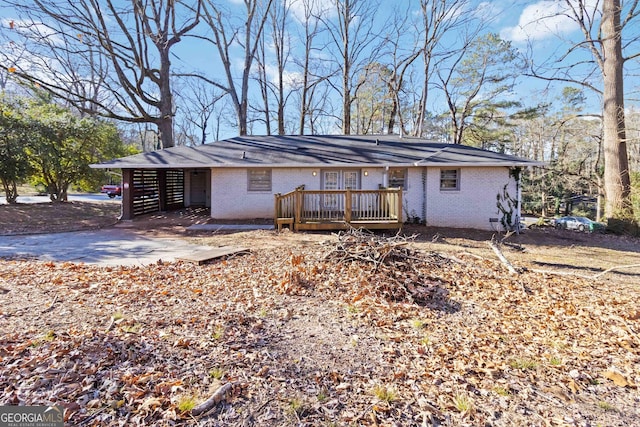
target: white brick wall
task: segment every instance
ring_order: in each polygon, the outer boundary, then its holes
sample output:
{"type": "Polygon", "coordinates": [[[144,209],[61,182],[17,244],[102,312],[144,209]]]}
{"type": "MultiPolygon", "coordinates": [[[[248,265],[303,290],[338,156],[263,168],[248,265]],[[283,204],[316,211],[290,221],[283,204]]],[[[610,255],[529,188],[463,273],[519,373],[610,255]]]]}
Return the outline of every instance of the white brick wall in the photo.
{"type": "Polygon", "coordinates": [[[499,223],[490,223],[490,218],[501,218],[497,205],[497,194],[502,192],[504,185],[509,183],[508,192],[514,199],[516,195],[515,181],[509,175],[509,170],[505,167],[494,167],[492,168],[460,168],[460,189],[455,191],[440,191],[440,168],[429,168],[427,174],[427,224],[433,226],[441,226],[463,228],[490,229],[498,229],[499,223]]]}
{"type": "Polygon", "coordinates": [[[272,218],[274,214],[274,194],[291,192],[297,187],[304,184],[307,189],[320,189],[320,172],[314,177],[311,172],[318,169],[295,168],[287,169],[272,169],[272,192],[251,192],[247,190],[247,170],[238,168],[214,168],[211,174],[211,217],[221,219],[239,219],[272,218]]]}
{"type": "MultiPolygon", "coordinates": [[[[506,167],[486,168],[460,168],[460,191],[440,191],[440,168],[430,167],[426,170],[426,179],[423,184],[423,168],[409,168],[403,203],[405,219],[416,216],[423,219],[423,190],[426,186],[426,219],[428,225],[467,228],[489,229],[498,225],[489,223],[489,218],[500,218],[496,205],[496,196],[507,182],[511,183],[508,192],[515,198],[515,187],[513,179],[509,179],[509,171],[506,167]]],[[[272,192],[247,192],[247,169],[233,168],[214,168],[211,173],[211,217],[222,219],[236,219],[273,218],[275,193],[286,193],[304,184],[306,189],[315,190],[321,188],[321,170],[308,168],[272,169],[272,192]],[[313,171],[318,173],[313,177],[313,171]]],[[[377,189],[384,181],[384,168],[362,168],[361,173],[361,188],[366,189],[377,189]]]]}

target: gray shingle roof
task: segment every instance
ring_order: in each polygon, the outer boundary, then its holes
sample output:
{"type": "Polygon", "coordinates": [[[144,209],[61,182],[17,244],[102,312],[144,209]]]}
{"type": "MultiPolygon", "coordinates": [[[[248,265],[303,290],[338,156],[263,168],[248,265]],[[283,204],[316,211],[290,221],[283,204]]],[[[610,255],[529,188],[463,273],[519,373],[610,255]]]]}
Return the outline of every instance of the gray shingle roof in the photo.
{"type": "Polygon", "coordinates": [[[542,164],[528,159],[465,146],[430,142],[420,139],[386,135],[347,136],[341,135],[319,136],[293,136],[240,136],[208,144],[190,147],[174,147],[158,151],[143,153],[93,165],[98,168],[199,168],[222,167],[318,167],[341,166],[361,167],[368,166],[448,166],[452,167],[475,166],[531,166],[542,164]]]}

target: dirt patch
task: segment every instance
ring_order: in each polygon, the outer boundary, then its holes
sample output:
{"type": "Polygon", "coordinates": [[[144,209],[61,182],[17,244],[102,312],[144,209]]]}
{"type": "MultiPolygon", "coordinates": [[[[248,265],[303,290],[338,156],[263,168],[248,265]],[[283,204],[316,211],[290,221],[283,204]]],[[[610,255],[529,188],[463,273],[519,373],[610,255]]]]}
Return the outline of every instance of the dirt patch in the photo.
{"type": "Polygon", "coordinates": [[[6,205],[0,205],[0,235],[52,233],[96,229],[111,226],[115,224],[120,213],[120,206],[112,203],[70,202],[62,203],[41,203],[6,205]]]}

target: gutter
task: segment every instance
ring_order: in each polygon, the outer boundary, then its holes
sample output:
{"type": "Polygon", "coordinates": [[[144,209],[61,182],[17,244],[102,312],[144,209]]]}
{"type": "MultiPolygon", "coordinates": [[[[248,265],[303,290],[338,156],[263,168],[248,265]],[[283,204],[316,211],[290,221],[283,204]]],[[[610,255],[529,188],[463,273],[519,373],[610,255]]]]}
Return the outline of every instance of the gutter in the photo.
{"type": "Polygon", "coordinates": [[[282,164],[276,163],[252,163],[214,164],[191,163],[177,164],[160,164],[138,163],[124,164],[126,163],[116,163],[94,164],[88,165],[94,169],[186,169],[209,168],[322,168],[350,168],[354,169],[359,168],[384,168],[390,165],[394,167],[520,167],[543,166],[547,163],[534,161],[524,162],[508,162],[502,161],[480,162],[425,162],[426,158],[417,162],[409,163],[389,163],[388,161],[384,163],[308,163],[304,164],[296,163],[286,163],[282,164]]]}

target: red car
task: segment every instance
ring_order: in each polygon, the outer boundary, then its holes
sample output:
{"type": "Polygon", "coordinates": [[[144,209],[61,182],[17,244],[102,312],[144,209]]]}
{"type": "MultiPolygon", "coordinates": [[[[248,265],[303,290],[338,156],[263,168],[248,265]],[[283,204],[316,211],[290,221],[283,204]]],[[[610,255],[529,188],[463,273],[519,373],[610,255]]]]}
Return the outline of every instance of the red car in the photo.
{"type": "Polygon", "coordinates": [[[113,198],[117,196],[121,196],[121,186],[119,185],[107,184],[109,185],[103,185],[100,192],[102,193],[106,193],[109,197],[109,198],[113,198]]]}

